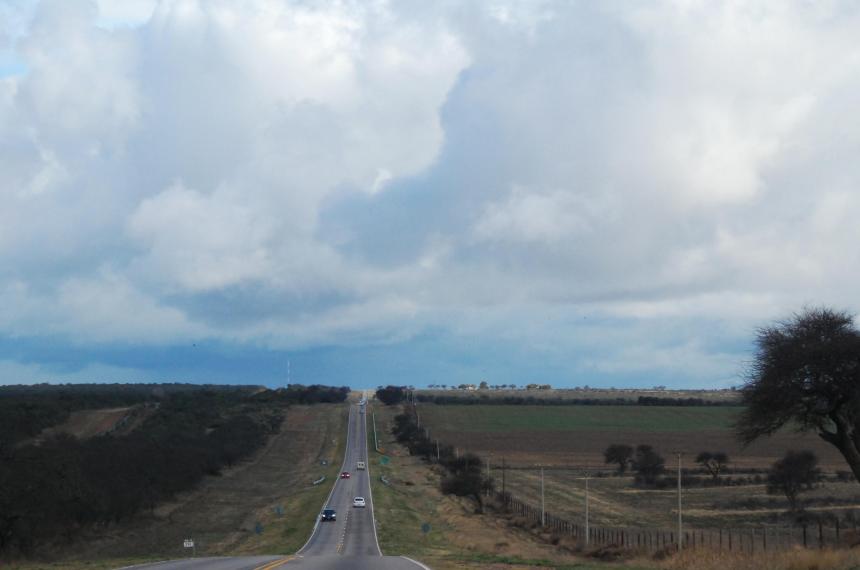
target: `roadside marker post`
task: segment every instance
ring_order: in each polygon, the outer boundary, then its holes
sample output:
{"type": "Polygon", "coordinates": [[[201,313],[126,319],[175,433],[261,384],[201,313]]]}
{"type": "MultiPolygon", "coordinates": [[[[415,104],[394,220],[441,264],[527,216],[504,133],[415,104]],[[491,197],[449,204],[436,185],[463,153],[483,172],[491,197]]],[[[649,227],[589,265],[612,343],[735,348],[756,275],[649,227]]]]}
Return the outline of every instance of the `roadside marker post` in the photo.
{"type": "Polygon", "coordinates": [[[196,546],[194,541],[193,538],[188,538],[183,541],[183,547],[186,548],[191,548],[192,550],[192,557],[196,557],[196,546]]]}

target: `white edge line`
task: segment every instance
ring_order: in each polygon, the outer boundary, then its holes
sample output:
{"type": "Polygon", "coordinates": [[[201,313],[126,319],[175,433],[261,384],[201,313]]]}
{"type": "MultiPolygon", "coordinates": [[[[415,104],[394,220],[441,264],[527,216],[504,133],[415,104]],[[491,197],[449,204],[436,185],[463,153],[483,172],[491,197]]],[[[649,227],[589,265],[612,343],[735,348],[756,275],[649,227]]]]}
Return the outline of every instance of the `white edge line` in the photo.
{"type": "Polygon", "coordinates": [[[144,568],[158,566],[170,563],[176,561],[175,559],[173,560],[163,560],[154,562],[146,563],[141,563],[129,566],[124,566],[115,570],[127,570],[137,568],[144,568]]]}
{"type": "Polygon", "coordinates": [[[368,437],[366,421],[367,413],[367,398],[365,394],[365,413],[363,414],[364,418],[364,439],[366,468],[368,479],[368,491],[370,499],[372,525],[374,538],[379,556],[383,556],[378,540],[375,515],[375,511],[373,506],[372,485],[372,476],[370,470],[370,465],[369,450],[367,442],[368,437]]]}
{"type": "MultiPolygon", "coordinates": [[[[341,472],[345,471],[349,449],[349,441],[351,432],[352,404],[349,405],[348,426],[344,457],[342,465],[341,472]]],[[[306,548],[313,538],[320,523],[320,514],[317,512],[315,523],[311,534],[306,542],[295,554],[298,555],[306,548]]],[[[339,475],[335,475],[335,481],[320,511],[328,505],[332,495],[339,481],[339,475]]]]}
{"type": "Polygon", "coordinates": [[[431,570],[429,567],[420,562],[406,556],[400,556],[400,558],[402,558],[420,567],[425,570],[431,570]]]}

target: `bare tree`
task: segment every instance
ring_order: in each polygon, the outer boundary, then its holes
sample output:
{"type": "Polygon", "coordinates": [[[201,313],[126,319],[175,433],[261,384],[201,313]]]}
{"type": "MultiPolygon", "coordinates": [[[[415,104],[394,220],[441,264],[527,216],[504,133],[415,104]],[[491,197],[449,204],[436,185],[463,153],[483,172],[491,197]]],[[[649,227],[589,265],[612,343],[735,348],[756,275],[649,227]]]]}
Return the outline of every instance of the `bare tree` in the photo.
{"type": "Polygon", "coordinates": [[[796,425],[800,430],[814,432],[838,449],[845,458],[856,479],[860,482],[860,331],[854,326],[853,317],[848,313],[827,308],[810,308],[789,319],[758,331],[755,357],[747,372],[747,380],[742,389],[742,399],[745,409],[736,426],[739,438],[747,445],[761,436],[770,435],[787,425],[796,425]]]}
{"type": "Polygon", "coordinates": [[[722,452],[705,452],[700,453],[696,458],[696,463],[698,463],[709,472],[714,480],[718,478],[723,469],[728,465],[729,459],[726,453],[722,452]]]}

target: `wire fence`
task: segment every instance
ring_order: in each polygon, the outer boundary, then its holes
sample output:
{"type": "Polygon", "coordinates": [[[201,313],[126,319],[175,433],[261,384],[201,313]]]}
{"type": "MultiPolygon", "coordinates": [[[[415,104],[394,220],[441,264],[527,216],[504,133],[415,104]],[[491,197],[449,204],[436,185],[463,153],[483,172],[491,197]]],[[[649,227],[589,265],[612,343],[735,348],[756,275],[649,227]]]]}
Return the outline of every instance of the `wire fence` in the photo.
{"type": "MultiPolygon", "coordinates": [[[[645,551],[649,553],[684,548],[701,548],[740,553],[774,552],[800,548],[821,548],[832,546],[860,544],[856,518],[852,516],[846,527],[834,516],[826,522],[820,519],[811,523],[792,525],[762,525],[758,527],[730,528],[682,528],[680,535],[677,528],[672,529],[653,527],[614,527],[589,524],[569,519],[519,498],[506,489],[504,474],[506,469],[534,469],[534,467],[518,467],[502,464],[502,490],[496,488],[494,479],[490,474],[490,457],[479,461],[487,466],[485,487],[496,499],[504,510],[524,519],[532,525],[540,526],[559,538],[567,537],[584,546],[593,547],[610,547],[645,551]]],[[[431,440],[428,427],[420,428],[420,417],[413,401],[410,407],[420,432],[418,436],[425,443],[425,456],[432,461],[447,456],[476,455],[461,448],[431,440]]]]}
{"type": "MultiPolygon", "coordinates": [[[[786,550],[799,547],[810,548],[820,548],[842,544],[847,532],[852,536],[856,536],[856,526],[844,530],[837,519],[832,527],[819,522],[812,525],[790,526],[763,526],[759,528],[691,529],[682,531],[681,544],[684,548],[705,548],[729,552],[750,553],[786,550]]],[[[650,553],[668,549],[679,549],[679,537],[676,530],[641,527],[613,527],[586,525],[563,518],[517,498],[509,492],[496,491],[494,495],[505,510],[544,528],[559,537],[566,536],[584,545],[601,547],[606,546],[646,551],[650,553]]]]}

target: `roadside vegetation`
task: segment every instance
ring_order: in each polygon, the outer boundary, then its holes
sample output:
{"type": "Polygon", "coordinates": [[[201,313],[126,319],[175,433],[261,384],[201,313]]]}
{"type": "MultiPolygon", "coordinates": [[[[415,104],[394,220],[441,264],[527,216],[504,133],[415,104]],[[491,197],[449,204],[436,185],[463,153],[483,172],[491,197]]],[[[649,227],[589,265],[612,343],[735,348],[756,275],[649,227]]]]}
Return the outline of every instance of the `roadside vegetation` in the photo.
{"type": "MultiPolygon", "coordinates": [[[[288,404],[304,401],[344,401],[348,389],[297,386],[275,391],[259,391],[242,387],[209,387],[160,391],[144,398],[156,397],[152,413],[132,432],[124,435],[108,434],[81,440],[67,434],[55,435],[36,442],[5,446],[0,464],[0,557],[18,558],[70,546],[81,533],[111,529],[142,514],[155,512],[161,505],[194,488],[206,477],[216,477],[254,455],[281,429],[288,404]]],[[[99,391],[87,386],[82,397],[71,397],[72,407],[110,398],[92,397],[99,391]]],[[[54,390],[47,388],[45,409],[58,409],[63,401],[54,390]]],[[[37,393],[23,390],[31,408],[40,409],[37,393]]],[[[5,408],[20,395],[13,391],[0,392],[5,408]]],[[[137,397],[144,397],[142,391],[130,390],[137,397]]]]}

